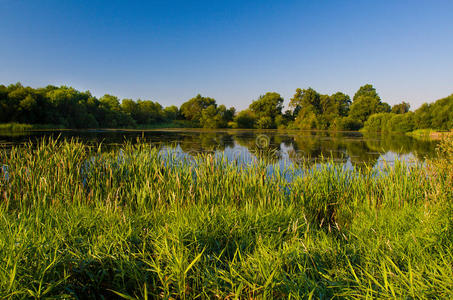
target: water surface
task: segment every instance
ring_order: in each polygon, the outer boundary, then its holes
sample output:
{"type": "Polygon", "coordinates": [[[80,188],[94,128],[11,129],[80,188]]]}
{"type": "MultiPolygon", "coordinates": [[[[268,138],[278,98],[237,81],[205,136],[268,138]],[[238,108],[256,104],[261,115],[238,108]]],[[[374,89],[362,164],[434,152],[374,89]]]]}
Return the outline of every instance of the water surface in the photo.
{"type": "Polygon", "coordinates": [[[0,132],[0,146],[6,148],[31,141],[35,142],[46,136],[58,137],[62,139],[77,138],[87,143],[94,145],[101,143],[105,149],[112,147],[118,147],[125,141],[136,142],[140,140],[165,150],[171,150],[185,157],[208,153],[225,155],[229,159],[234,159],[245,163],[250,162],[259,157],[271,163],[277,163],[283,165],[305,163],[315,163],[326,159],[330,159],[349,166],[378,166],[384,163],[392,163],[397,159],[409,162],[416,160],[422,161],[426,158],[435,154],[436,141],[423,141],[404,135],[364,135],[358,132],[334,132],[288,131],[270,130],[266,131],[250,130],[214,130],[180,129],[136,131],[130,130],[86,130],[38,131],[14,133],[0,132]]]}

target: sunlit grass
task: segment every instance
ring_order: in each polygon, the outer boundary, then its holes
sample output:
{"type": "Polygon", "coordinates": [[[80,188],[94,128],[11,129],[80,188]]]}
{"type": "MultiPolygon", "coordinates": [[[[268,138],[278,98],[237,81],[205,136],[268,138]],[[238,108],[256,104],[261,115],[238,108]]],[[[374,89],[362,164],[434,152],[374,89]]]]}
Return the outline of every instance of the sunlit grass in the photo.
{"type": "Polygon", "coordinates": [[[246,166],[210,155],[201,155],[190,161],[184,161],[144,144],[124,144],[121,148],[105,151],[74,141],[45,140],[38,145],[18,146],[0,153],[0,298],[140,298],[333,298],[451,298],[453,286],[453,229],[451,171],[452,141],[445,141],[441,144],[439,158],[428,163],[408,166],[401,162],[378,170],[367,168],[348,170],[337,164],[325,163],[318,166],[293,167],[283,170],[274,164],[272,176],[266,163],[260,161],[246,166]]]}

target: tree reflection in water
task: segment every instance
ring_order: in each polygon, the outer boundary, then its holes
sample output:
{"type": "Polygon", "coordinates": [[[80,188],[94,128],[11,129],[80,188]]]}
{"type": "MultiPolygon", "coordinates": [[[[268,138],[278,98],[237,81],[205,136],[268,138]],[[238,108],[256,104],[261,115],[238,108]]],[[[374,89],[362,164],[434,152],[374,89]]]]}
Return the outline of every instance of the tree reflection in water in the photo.
{"type": "Polygon", "coordinates": [[[48,136],[58,137],[62,139],[77,138],[90,144],[98,145],[102,142],[103,149],[107,150],[113,147],[120,147],[125,140],[134,143],[140,140],[165,149],[177,149],[189,156],[193,156],[206,153],[212,153],[224,155],[227,159],[235,159],[247,164],[257,158],[268,164],[307,164],[312,165],[327,160],[351,165],[360,168],[364,166],[374,166],[384,159],[391,163],[395,158],[423,160],[434,155],[437,142],[418,140],[402,134],[396,135],[363,135],[357,132],[324,132],[302,131],[283,131],[271,130],[267,131],[247,130],[179,130],[130,131],[121,130],[47,131],[24,132],[20,134],[14,133],[0,133],[0,144],[4,147],[29,141],[36,141],[43,137],[48,136]]]}

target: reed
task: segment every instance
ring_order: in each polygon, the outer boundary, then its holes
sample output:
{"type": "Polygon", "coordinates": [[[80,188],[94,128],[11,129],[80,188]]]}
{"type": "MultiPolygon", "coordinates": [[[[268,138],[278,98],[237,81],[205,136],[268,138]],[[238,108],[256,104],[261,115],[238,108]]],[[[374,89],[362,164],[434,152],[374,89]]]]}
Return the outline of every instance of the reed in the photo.
{"type": "Polygon", "coordinates": [[[347,170],[342,165],[326,162],[315,166],[303,165],[282,169],[276,164],[270,167],[262,160],[246,165],[227,161],[223,156],[203,155],[183,159],[145,144],[125,144],[115,149],[88,146],[76,140],[63,141],[46,139],[38,143],[0,151],[0,298],[6,298],[124,299],[261,298],[453,298],[453,229],[451,171],[452,140],[442,142],[437,160],[411,165],[400,162],[380,169],[364,168],[347,170]]]}

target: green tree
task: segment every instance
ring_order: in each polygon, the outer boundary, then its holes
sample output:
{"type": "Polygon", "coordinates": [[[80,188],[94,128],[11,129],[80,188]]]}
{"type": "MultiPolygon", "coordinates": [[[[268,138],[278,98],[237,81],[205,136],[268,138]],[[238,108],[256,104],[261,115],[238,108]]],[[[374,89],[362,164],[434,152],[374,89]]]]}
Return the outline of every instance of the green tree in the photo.
{"type": "Polygon", "coordinates": [[[257,128],[262,129],[271,129],[275,127],[275,123],[270,116],[264,116],[260,118],[259,118],[256,123],[257,128]]]}
{"type": "Polygon", "coordinates": [[[363,130],[369,132],[376,132],[387,131],[387,125],[388,121],[392,118],[393,114],[387,113],[377,113],[372,115],[365,121],[364,125],[363,130]]]}
{"type": "Polygon", "coordinates": [[[390,120],[389,118],[386,125],[385,131],[392,132],[401,132],[403,133],[413,131],[415,126],[413,113],[411,112],[407,112],[409,113],[401,114],[391,114],[390,120]]]}
{"type": "Polygon", "coordinates": [[[331,97],[338,108],[338,112],[337,110],[338,115],[344,117],[348,115],[350,109],[351,101],[350,97],[347,95],[341,92],[334,93],[336,94],[331,95],[331,97]]]}
{"type": "Polygon", "coordinates": [[[368,84],[359,88],[359,89],[354,96],[352,104],[351,104],[349,116],[353,119],[356,120],[362,124],[366,121],[369,116],[376,113],[385,112],[390,112],[391,108],[387,103],[381,101],[381,99],[372,85],[368,84]]]}
{"type": "Polygon", "coordinates": [[[192,121],[196,124],[200,125],[200,121],[202,114],[202,110],[212,105],[216,106],[216,102],[215,99],[207,97],[202,97],[199,93],[197,96],[189,100],[181,105],[180,110],[185,119],[192,121]]]}
{"type": "Polygon", "coordinates": [[[168,120],[176,120],[178,116],[179,112],[179,110],[177,106],[173,105],[171,106],[165,107],[163,111],[165,119],[168,120]]]}
{"type": "Polygon", "coordinates": [[[120,111],[120,105],[119,98],[115,96],[107,94],[106,94],[99,99],[101,108],[103,108],[107,110],[116,111],[120,111]]]}
{"type": "Polygon", "coordinates": [[[258,120],[258,124],[259,128],[276,128],[275,117],[282,115],[283,101],[284,101],[280,94],[273,92],[269,92],[264,95],[262,95],[256,100],[252,102],[249,106],[250,111],[254,113],[258,120]]]}
{"type": "Polygon", "coordinates": [[[448,130],[453,129],[453,94],[449,96],[438,100],[431,105],[431,125],[433,129],[448,130]]]}
{"type": "Polygon", "coordinates": [[[403,114],[409,112],[410,108],[410,104],[406,102],[403,101],[403,102],[399,104],[394,104],[396,105],[392,106],[391,112],[397,114],[403,114]]]}
{"type": "Polygon", "coordinates": [[[241,111],[236,115],[234,119],[234,123],[233,127],[238,128],[254,128],[257,118],[255,114],[251,111],[251,110],[248,109],[241,111]]]}
{"type": "Polygon", "coordinates": [[[232,117],[234,114],[234,108],[226,109],[225,105],[221,105],[217,107],[215,105],[211,105],[202,110],[202,116],[200,120],[200,123],[203,128],[225,128],[228,126],[228,122],[232,121],[232,117]]]}
{"type": "Polygon", "coordinates": [[[121,110],[135,119],[137,115],[138,111],[138,106],[136,102],[131,99],[123,99],[121,103],[121,110]]]}
{"type": "Polygon", "coordinates": [[[432,121],[431,108],[429,104],[427,103],[423,103],[415,112],[414,120],[416,129],[425,129],[432,128],[432,121]]]}
{"type": "Polygon", "coordinates": [[[340,116],[346,116],[349,109],[350,97],[340,92],[336,93],[331,96],[327,95],[322,95],[311,88],[306,89],[297,89],[295,94],[290,102],[290,107],[293,108],[295,119],[294,125],[298,128],[303,129],[334,129],[336,126],[336,119],[340,116]]]}

